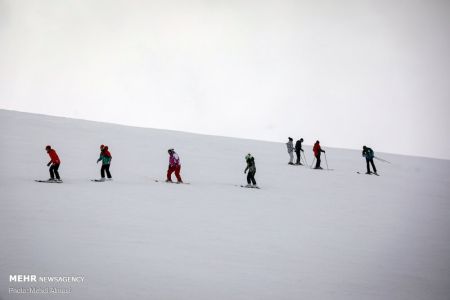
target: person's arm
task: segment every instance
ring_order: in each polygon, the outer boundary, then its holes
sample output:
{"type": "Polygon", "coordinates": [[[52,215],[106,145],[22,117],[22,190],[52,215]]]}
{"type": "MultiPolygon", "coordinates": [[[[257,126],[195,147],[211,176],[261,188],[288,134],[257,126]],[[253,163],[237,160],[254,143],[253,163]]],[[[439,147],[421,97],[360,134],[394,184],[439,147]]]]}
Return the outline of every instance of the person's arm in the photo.
{"type": "Polygon", "coordinates": [[[47,166],[49,166],[54,162],[54,158],[52,154],[51,149],[49,153],[48,153],[50,157],[50,161],[48,162],[47,166]]]}
{"type": "Polygon", "coordinates": [[[102,160],[103,157],[101,153],[97,161],[97,163],[102,160]]]}

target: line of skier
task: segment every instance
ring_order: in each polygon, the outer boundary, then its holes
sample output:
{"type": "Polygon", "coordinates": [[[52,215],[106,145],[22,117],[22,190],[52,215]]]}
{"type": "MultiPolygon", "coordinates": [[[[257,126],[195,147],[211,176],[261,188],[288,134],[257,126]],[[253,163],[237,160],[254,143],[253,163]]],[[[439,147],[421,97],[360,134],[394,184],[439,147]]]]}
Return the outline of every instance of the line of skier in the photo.
{"type": "MultiPolygon", "coordinates": [[[[94,181],[101,181],[112,180],[112,176],[110,171],[110,167],[112,159],[112,156],[109,150],[108,146],[102,144],[100,147],[100,154],[97,160],[97,165],[101,160],[102,164],[100,171],[101,178],[94,181]],[[106,172],[106,178],[104,177],[106,172]]],[[[171,177],[174,172],[178,183],[183,183],[183,181],[180,174],[181,168],[180,158],[173,148],[168,150],[169,158],[169,166],[168,166],[166,182],[173,182],[171,177]]],[[[62,182],[60,175],[58,171],[61,161],[55,149],[53,149],[49,144],[45,148],[50,158],[50,160],[47,165],[51,168],[49,168],[50,177],[48,181],[62,182]]]]}
{"type": "MultiPolygon", "coordinates": [[[[169,164],[166,178],[166,182],[172,183],[172,175],[174,172],[176,179],[176,183],[183,183],[180,173],[181,171],[181,165],[180,158],[173,148],[168,150],[169,158],[169,164]]],[[[101,177],[98,181],[112,180],[110,168],[112,157],[108,146],[102,144],[100,147],[100,154],[97,163],[102,162],[102,166],[100,170],[101,177]]],[[[296,156],[296,161],[295,165],[302,165],[302,153],[305,164],[308,165],[305,157],[303,147],[302,149],[303,137],[296,141],[295,148],[293,144],[293,140],[290,136],[287,143],[286,143],[289,156],[289,165],[294,165],[294,157],[293,153],[295,152],[296,156]]],[[[58,171],[61,161],[55,150],[49,144],[45,148],[51,160],[48,162],[50,177],[49,181],[62,182],[58,171]]],[[[247,176],[247,185],[244,187],[251,187],[258,188],[255,178],[256,171],[255,158],[249,153],[245,156],[246,166],[244,172],[247,176]]],[[[370,147],[363,146],[362,156],[365,157],[367,170],[366,174],[374,174],[378,175],[373,159],[375,158],[374,152],[370,147]],[[371,164],[373,172],[369,169],[371,164]]],[[[314,169],[323,169],[321,166],[321,154],[326,152],[322,149],[318,140],[317,140],[313,147],[313,151],[316,163],[314,169]]],[[[314,160],[311,167],[314,163],[314,160]]]]}
{"type": "MultiPolygon", "coordinates": [[[[307,164],[306,157],[303,150],[302,145],[304,139],[302,138],[296,141],[295,148],[293,142],[293,138],[288,137],[288,142],[286,143],[287,149],[289,156],[289,160],[288,165],[303,165],[301,162],[302,156],[301,158],[302,153],[305,164],[307,164]],[[296,155],[296,163],[293,162],[294,158],[294,150],[296,155]]],[[[378,175],[373,159],[375,158],[374,151],[370,148],[364,145],[363,147],[362,156],[365,157],[367,170],[366,174],[372,174],[378,175]],[[372,173],[370,169],[371,164],[373,171],[372,173]]],[[[321,153],[327,153],[320,147],[320,142],[318,139],[314,144],[314,145],[312,150],[314,154],[314,159],[311,165],[311,169],[315,159],[316,163],[314,169],[323,169],[321,166],[321,153]]]]}

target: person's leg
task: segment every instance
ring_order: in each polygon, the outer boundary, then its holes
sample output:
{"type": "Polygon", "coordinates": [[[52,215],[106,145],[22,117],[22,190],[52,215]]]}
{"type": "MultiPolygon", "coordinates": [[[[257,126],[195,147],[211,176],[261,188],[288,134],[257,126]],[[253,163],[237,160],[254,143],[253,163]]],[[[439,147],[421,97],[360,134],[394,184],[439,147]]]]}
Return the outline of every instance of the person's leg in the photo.
{"type": "Polygon", "coordinates": [[[101,170],[101,177],[102,179],[105,178],[105,171],[106,165],[102,165],[101,170]]]}
{"type": "Polygon", "coordinates": [[[49,169],[50,177],[52,179],[54,179],[55,178],[54,173],[54,167],[52,164],[49,169]]]}
{"type": "Polygon", "coordinates": [[[247,182],[249,186],[251,183],[251,175],[252,177],[251,173],[253,172],[249,171],[248,170],[247,177],[247,182]]]}
{"type": "Polygon", "coordinates": [[[175,167],[175,175],[177,179],[178,182],[183,182],[180,175],[181,165],[179,165],[175,167]]]}
{"type": "Polygon", "coordinates": [[[175,170],[174,167],[170,166],[167,172],[167,181],[172,181],[171,179],[171,175],[174,171],[175,170]]]}
{"type": "Polygon", "coordinates": [[[296,164],[300,164],[300,151],[296,151],[296,164]]]}
{"type": "Polygon", "coordinates": [[[256,181],[254,176],[255,176],[256,171],[252,171],[254,172],[251,172],[251,178],[250,178],[253,185],[256,185],[256,181]]]}
{"type": "Polygon", "coordinates": [[[370,161],[373,169],[376,174],[377,172],[373,159],[370,160],[370,161]]]}
{"type": "Polygon", "coordinates": [[[107,178],[111,179],[112,178],[111,174],[109,170],[110,166],[110,164],[106,164],[108,165],[105,165],[105,169],[107,177],[107,178]]]}
{"type": "Polygon", "coordinates": [[[320,158],[320,154],[316,156],[316,167],[314,168],[320,168],[321,159],[320,158]]]}
{"type": "Polygon", "coordinates": [[[290,152],[289,155],[290,155],[290,159],[289,164],[293,164],[293,161],[294,157],[293,152],[290,152]]]}
{"type": "Polygon", "coordinates": [[[60,176],[58,170],[60,165],[58,164],[54,166],[54,171],[56,179],[60,180],[60,176]]]}
{"type": "Polygon", "coordinates": [[[370,160],[368,159],[366,159],[367,174],[368,174],[372,173],[370,171],[370,164],[369,166],[370,160]]]}

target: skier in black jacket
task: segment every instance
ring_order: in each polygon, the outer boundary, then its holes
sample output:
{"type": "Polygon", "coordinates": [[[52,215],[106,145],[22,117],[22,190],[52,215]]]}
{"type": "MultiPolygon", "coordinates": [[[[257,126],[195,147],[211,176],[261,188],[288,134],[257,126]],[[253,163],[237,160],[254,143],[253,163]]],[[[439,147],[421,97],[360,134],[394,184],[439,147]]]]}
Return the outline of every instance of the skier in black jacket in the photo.
{"type": "Polygon", "coordinates": [[[253,156],[249,153],[250,154],[247,154],[245,158],[247,165],[244,171],[245,174],[248,170],[247,178],[247,182],[248,184],[244,187],[252,188],[250,187],[258,188],[255,178],[254,178],[256,171],[255,161],[253,156]],[[253,185],[253,186],[251,185],[252,183],[253,185]]]}
{"type": "Polygon", "coordinates": [[[371,164],[375,175],[378,175],[373,159],[375,156],[374,157],[374,152],[371,148],[364,146],[363,147],[362,156],[366,158],[367,170],[366,174],[371,174],[369,162],[371,164]]]}
{"type": "Polygon", "coordinates": [[[304,152],[304,150],[302,148],[302,142],[304,141],[302,137],[301,139],[296,141],[295,148],[295,152],[297,157],[296,164],[298,165],[302,165],[301,160],[300,151],[304,152]]]}

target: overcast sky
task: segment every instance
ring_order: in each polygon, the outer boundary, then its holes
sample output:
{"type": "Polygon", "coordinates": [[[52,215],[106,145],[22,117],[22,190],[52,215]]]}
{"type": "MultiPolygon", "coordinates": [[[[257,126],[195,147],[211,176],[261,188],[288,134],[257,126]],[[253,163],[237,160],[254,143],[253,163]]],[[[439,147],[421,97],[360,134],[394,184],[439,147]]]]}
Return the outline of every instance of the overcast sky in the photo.
{"type": "Polygon", "coordinates": [[[365,144],[379,151],[445,158],[450,159],[449,119],[450,95],[450,1],[352,0],[285,1],[209,0],[108,1],[68,0],[0,0],[0,108],[150,127],[285,142],[290,135],[295,139],[303,137],[308,145],[319,139],[324,147],[360,148],[365,144]]]}

